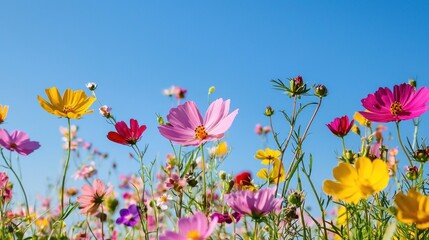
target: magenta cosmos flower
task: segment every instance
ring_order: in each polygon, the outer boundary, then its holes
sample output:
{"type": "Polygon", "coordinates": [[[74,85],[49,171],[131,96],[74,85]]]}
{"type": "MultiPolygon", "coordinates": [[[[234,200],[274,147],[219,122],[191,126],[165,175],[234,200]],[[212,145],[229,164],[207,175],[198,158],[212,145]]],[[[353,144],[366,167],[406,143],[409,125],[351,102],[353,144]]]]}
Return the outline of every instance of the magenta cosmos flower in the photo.
{"type": "Polygon", "coordinates": [[[105,185],[102,181],[98,179],[94,179],[92,186],[88,184],[83,185],[82,188],[82,195],[81,195],[77,197],[77,201],[79,204],[79,208],[81,209],[80,213],[85,214],[93,214],[97,213],[98,207],[102,204],[108,194],[109,195],[112,191],[114,186],[110,186],[110,187],[106,189],[105,185]]]}
{"type": "Polygon", "coordinates": [[[9,135],[9,133],[4,129],[0,129],[0,145],[5,148],[11,151],[15,151],[19,154],[25,156],[31,153],[40,147],[40,144],[36,141],[30,141],[30,140],[27,134],[21,131],[16,130],[14,131],[9,135]]]}
{"type": "Polygon", "coordinates": [[[275,188],[267,188],[265,189],[259,189],[258,191],[254,192],[250,190],[245,190],[229,193],[224,196],[226,203],[235,211],[241,214],[250,216],[254,219],[258,219],[263,216],[268,214],[275,209],[281,208],[282,198],[275,198],[275,188]]]}
{"type": "Polygon", "coordinates": [[[178,226],[179,232],[167,231],[164,235],[160,236],[159,240],[204,240],[210,237],[213,232],[215,228],[217,223],[217,219],[216,217],[209,221],[208,221],[206,216],[203,213],[199,212],[191,216],[186,218],[180,218],[178,222],[178,226]]]}
{"type": "Polygon", "coordinates": [[[349,120],[348,116],[343,116],[339,118],[335,118],[331,123],[325,125],[330,129],[330,130],[333,134],[339,137],[343,137],[347,135],[353,126],[354,120],[350,121],[349,120]]]}
{"type": "Polygon", "coordinates": [[[114,142],[125,145],[129,145],[127,144],[134,145],[140,140],[141,136],[146,129],[146,125],[139,126],[138,121],[134,119],[130,119],[130,127],[128,127],[126,123],[123,121],[117,122],[115,125],[117,132],[110,131],[107,136],[108,139],[114,142]]]}
{"type": "Polygon", "coordinates": [[[418,91],[412,86],[406,83],[395,85],[392,92],[389,88],[379,88],[374,94],[370,94],[365,98],[361,100],[362,104],[367,110],[358,112],[363,115],[362,116],[371,121],[378,122],[388,122],[413,119],[421,115],[428,110],[429,94],[429,89],[425,87],[420,88],[418,91]]]}
{"type": "Polygon", "coordinates": [[[186,146],[196,146],[204,143],[208,141],[217,140],[223,137],[225,132],[229,129],[238,112],[238,108],[229,114],[230,106],[230,100],[224,101],[220,98],[211,103],[203,119],[196,105],[193,101],[188,101],[176,108],[172,108],[167,116],[168,124],[165,124],[158,127],[161,135],[174,142],[186,146]]]}

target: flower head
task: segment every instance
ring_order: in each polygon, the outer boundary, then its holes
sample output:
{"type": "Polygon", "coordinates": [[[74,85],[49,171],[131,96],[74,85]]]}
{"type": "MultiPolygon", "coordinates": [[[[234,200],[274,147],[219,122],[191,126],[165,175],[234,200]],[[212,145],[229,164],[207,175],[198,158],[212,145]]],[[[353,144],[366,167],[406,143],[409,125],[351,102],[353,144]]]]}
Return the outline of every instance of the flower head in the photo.
{"type": "Polygon", "coordinates": [[[9,107],[6,105],[2,106],[1,104],[0,107],[0,124],[4,122],[6,118],[8,111],[9,107]]]}
{"type": "Polygon", "coordinates": [[[231,113],[229,113],[230,105],[230,100],[223,101],[223,99],[218,99],[211,103],[203,119],[196,105],[193,101],[189,101],[177,107],[171,109],[167,117],[169,124],[166,124],[158,126],[161,135],[172,141],[185,146],[196,146],[204,143],[208,141],[217,140],[223,137],[225,132],[228,130],[238,112],[238,108],[231,113]]]}
{"type": "Polygon", "coordinates": [[[13,131],[9,136],[9,133],[4,129],[0,129],[0,145],[5,148],[11,151],[15,151],[19,154],[25,156],[31,153],[40,147],[40,144],[36,141],[30,141],[30,140],[27,134],[21,131],[17,130],[13,131]]]}
{"type": "Polygon", "coordinates": [[[251,173],[247,171],[244,171],[238,174],[234,177],[234,182],[237,187],[240,188],[244,186],[248,186],[252,185],[252,178],[251,173]]]}
{"type": "Polygon", "coordinates": [[[165,194],[163,194],[159,197],[156,200],[156,205],[162,210],[167,210],[168,208],[168,204],[170,200],[173,200],[173,197],[171,195],[167,194],[163,193],[165,194]]]}
{"type": "Polygon", "coordinates": [[[93,82],[88,82],[86,85],[86,88],[87,86],[88,90],[93,91],[95,91],[97,87],[97,84],[93,82]]]}
{"type": "Polygon", "coordinates": [[[278,158],[280,157],[281,153],[279,150],[273,150],[269,148],[266,148],[264,152],[264,150],[258,150],[255,156],[256,159],[262,160],[262,162],[261,163],[266,165],[272,163],[276,160],[280,160],[278,158]]]}
{"type": "Polygon", "coordinates": [[[235,219],[234,221],[237,222],[241,219],[242,214],[235,212],[231,214],[225,213],[227,214],[224,214],[216,212],[211,215],[211,219],[217,218],[217,222],[220,223],[226,222],[227,224],[231,224],[233,221],[233,217],[235,219]]]}
{"type": "Polygon", "coordinates": [[[277,184],[277,183],[285,181],[286,178],[285,171],[284,167],[280,160],[276,159],[275,159],[273,163],[273,164],[272,168],[262,168],[256,175],[262,179],[266,180],[270,184],[277,184]]]}
{"type": "Polygon", "coordinates": [[[99,108],[99,113],[103,116],[107,118],[110,118],[111,116],[111,112],[112,108],[107,106],[108,105],[103,105],[103,106],[99,108]]]}
{"type": "Polygon", "coordinates": [[[123,224],[128,227],[132,227],[136,225],[140,220],[140,207],[134,204],[132,204],[127,208],[121,209],[119,213],[120,215],[121,216],[117,218],[116,223],[117,224],[123,224]]]}
{"type": "Polygon", "coordinates": [[[248,190],[244,190],[233,192],[224,196],[226,203],[235,211],[239,213],[244,215],[248,215],[255,219],[259,219],[259,218],[268,214],[275,209],[279,208],[283,200],[282,198],[275,198],[275,188],[268,188],[264,189],[260,189],[256,192],[248,190]]]}
{"type": "Polygon", "coordinates": [[[367,110],[359,112],[370,121],[379,122],[390,122],[394,121],[397,122],[403,120],[407,120],[415,118],[421,115],[429,109],[429,88],[423,87],[416,91],[416,88],[406,83],[395,85],[392,92],[389,88],[379,88],[374,94],[370,94],[365,98],[361,100],[362,104],[367,110]]]}
{"type": "Polygon", "coordinates": [[[429,196],[425,196],[418,192],[414,189],[410,189],[406,196],[404,193],[400,192],[396,195],[394,200],[396,207],[397,205],[396,212],[396,218],[400,221],[407,224],[416,224],[416,228],[423,229],[429,228],[429,196]]]}
{"type": "Polygon", "coordinates": [[[179,232],[168,231],[159,238],[161,240],[204,240],[210,237],[213,232],[215,228],[217,223],[217,219],[216,217],[210,221],[208,221],[205,215],[201,212],[197,212],[192,216],[188,217],[180,218],[178,222],[178,226],[179,232]]]}
{"type": "Polygon", "coordinates": [[[111,185],[110,187],[106,189],[105,185],[102,181],[98,179],[94,179],[92,186],[87,184],[83,185],[81,189],[83,194],[77,197],[77,201],[79,204],[79,208],[81,209],[80,213],[85,214],[96,214],[99,207],[104,201],[107,195],[109,195],[112,191],[113,187],[111,185]]]}
{"type": "Polygon", "coordinates": [[[372,162],[369,158],[363,157],[359,157],[354,166],[348,163],[341,163],[333,169],[333,175],[336,181],[329,180],[325,180],[323,184],[323,190],[326,194],[331,195],[340,200],[350,203],[357,203],[362,199],[367,198],[373,194],[381,191],[388,185],[389,175],[387,164],[382,159],[376,159],[372,162]]]}
{"type": "Polygon", "coordinates": [[[107,136],[108,139],[114,142],[125,145],[134,145],[140,140],[141,136],[146,129],[146,125],[143,125],[139,126],[138,121],[134,119],[130,119],[130,127],[128,127],[126,123],[123,121],[117,122],[115,125],[117,132],[110,131],[107,136]]]}
{"type": "Polygon", "coordinates": [[[343,137],[347,135],[353,126],[354,120],[350,121],[349,120],[348,116],[343,116],[339,118],[335,118],[331,123],[325,125],[330,129],[330,130],[333,134],[339,137],[343,137]]]}
{"type": "Polygon", "coordinates": [[[38,96],[39,103],[44,110],[50,113],[59,117],[63,117],[71,119],[80,119],[82,115],[91,113],[94,111],[88,109],[96,99],[90,95],[89,98],[83,90],[76,90],[66,89],[62,97],[56,87],[52,87],[45,90],[47,97],[48,95],[49,102],[44,99],[40,96],[38,96]]]}

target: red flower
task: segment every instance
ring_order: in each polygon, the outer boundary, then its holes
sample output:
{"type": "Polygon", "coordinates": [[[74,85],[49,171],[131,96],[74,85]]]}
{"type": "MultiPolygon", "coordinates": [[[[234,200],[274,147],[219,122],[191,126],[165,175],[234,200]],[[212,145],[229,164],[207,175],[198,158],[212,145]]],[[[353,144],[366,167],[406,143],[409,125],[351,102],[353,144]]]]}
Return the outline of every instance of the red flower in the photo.
{"type": "Polygon", "coordinates": [[[339,137],[343,137],[347,135],[351,129],[352,125],[353,127],[354,120],[350,121],[349,122],[349,118],[347,116],[343,116],[340,118],[336,118],[330,123],[325,125],[330,129],[330,130],[332,133],[339,137]]]}
{"type": "Polygon", "coordinates": [[[135,144],[140,140],[141,136],[146,129],[146,125],[139,126],[138,121],[134,119],[130,119],[130,128],[128,127],[124,121],[117,122],[115,125],[117,132],[112,131],[108,133],[107,138],[112,141],[121,144],[126,145],[131,144],[129,145],[133,145],[135,144]]]}
{"type": "Polygon", "coordinates": [[[251,173],[247,171],[244,171],[236,175],[234,179],[235,185],[240,186],[245,186],[252,185],[251,180],[251,173]]]}

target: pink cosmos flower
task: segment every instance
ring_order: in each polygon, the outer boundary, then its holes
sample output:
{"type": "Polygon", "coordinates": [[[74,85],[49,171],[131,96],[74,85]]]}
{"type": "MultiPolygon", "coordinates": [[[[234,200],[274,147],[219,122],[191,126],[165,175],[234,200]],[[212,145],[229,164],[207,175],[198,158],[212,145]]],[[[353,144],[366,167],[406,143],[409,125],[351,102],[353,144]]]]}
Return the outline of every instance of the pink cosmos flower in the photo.
{"type": "Polygon", "coordinates": [[[117,122],[115,125],[117,132],[112,131],[108,133],[107,138],[112,141],[121,144],[126,145],[131,144],[129,145],[133,145],[135,144],[140,140],[141,136],[146,129],[146,125],[143,125],[139,126],[138,121],[134,119],[130,119],[130,129],[124,121],[117,122]]]}
{"type": "Polygon", "coordinates": [[[95,167],[95,163],[93,160],[89,165],[85,165],[81,166],[81,168],[77,170],[75,174],[74,173],[73,178],[77,180],[78,179],[87,179],[96,174],[97,173],[97,169],[95,167]]]}
{"type": "Polygon", "coordinates": [[[358,112],[367,119],[376,122],[390,122],[394,121],[397,122],[403,120],[407,120],[415,118],[421,115],[428,110],[429,96],[429,88],[423,87],[417,91],[414,87],[406,83],[395,85],[392,92],[389,88],[379,88],[374,94],[370,94],[365,98],[361,100],[362,104],[367,110],[358,112]]]}
{"type": "Polygon", "coordinates": [[[79,208],[81,209],[80,213],[85,214],[95,214],[97,211],[99,207],[103,202],[105,199],[105,197],[111,193],[113,189],[113,185],[106,189],[105,185],[102,181],[98,179],[94,179],[92,186],[87,184],[83,185],[82,188],[82,195],[81,195],[77,197],[77,201],[79,204],[79,208]]]}
{"type": "Polygon", "coordinates": [[[281,207],[281,204],[283,200],[282,198],[275,198],[275,188],[267,188],[265,189],[260,189],[256,192],[248,190],[244,190],[233,192],[224,196],[226,203],[235,211],[239,213],[244,215],[248,215],[255,219],[257,219],[263,216],[268,214],[272,211],[281,207]]]}
{"type": "Polygon", "coordinates": [[[225,101],[221,98],[211,103],[203,119],[196,105],[193,101],[188,101],[176,108],[171,109],[167,117],[169,123],[157,127],[162,135],[172,141],[185,146],[196,146],[204,143],[208,141],[217,140],[223,137],[226,130],[228,130],[232,123],[238,112],[238,108],[231,113],[229,113],[230,105],[230,100],[225,101]]]}
{"type": "Polygon", "coordinates": [[[353,126],[354,120],[350,121],[349,120],[348,116],[343,116],[340,118],[336,118],[330,123],[325,125],[330,129],[330,130],[333,134],[339,137],[343,137],[347,135],[353,126]]]}
{"type": "Polygon", "coordinates": [[[17,130],[13,131],[11,135],[4,129],[0,129],[0,145],[5,148],[11,151],[15,151],[19,154],[25,156],[31,153],[40,147],[39,143],[35,141],[30,141],[30,140],[27,134],[21,131],[17,130]]]}
{"type": "Polygon", "coordinates": [[[186,218],[180,218],[178,222],[178,226],[179,232],[167,231],[164,235],[160,236],[159,240],[204,240],[210,237],[214,230],[216,226],[217,222],[217,217],[216,217],[210,221],[208,221],[205,215],[201,212],[197,212],[192,216],[186,218]]]}

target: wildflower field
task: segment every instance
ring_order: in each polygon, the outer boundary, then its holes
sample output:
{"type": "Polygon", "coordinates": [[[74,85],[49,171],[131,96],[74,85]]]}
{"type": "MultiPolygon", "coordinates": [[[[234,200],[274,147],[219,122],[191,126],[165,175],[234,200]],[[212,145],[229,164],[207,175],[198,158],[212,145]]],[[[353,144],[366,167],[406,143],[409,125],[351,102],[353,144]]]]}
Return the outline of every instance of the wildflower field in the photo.
{"type": "Polygon", "coordinates": [[[392,86],[384,86],[362,98],[362,107],[352,116],[339,116],[324,125],[337,138],[342,150],[334,160],[339,164],[332,169],[332,177],[324,181],[320,190],[313,181],[318,169],[313,168],[313,155],[305,149],[304,144],[314,123],[318,120],[319,110],[325,98],[329,96],[327,87],[320,85],[309,86],[300,75],[286,80],[271,80],[274,94],[284,94],[285,101],[291,101],[293,107],[287,111],[267,107],[264,112],[266,124],[255,125],[255,133],[265,140],[264,148],[254,150],[253,158],[262,165],[255,175],[243,169],[235,169],[234,173],[223,171],[222,164],[232,150],[225,138],[227,132],[238,120],[239,109],[230,109],[233,99],[211,98],[215,88],[208,88],[208,109],[200,109],[193,100],[186,99],[187,89],[175,86],[163,91],[166,96],[178,100],[165,117],[157,114],[158,131],[166,140],[170,153],[164,159],[150,159],[145,154],[151,143],[145,137],[146,126],[143,118],[122,119],[97,92],[97,83],[89,83],[80,90],[49,88],[37,97],[40,106],[46,113],[63,120],[67,126],[60,128],[65,156],[61,163],[62,171],[53,189],[56,197],[48,196],[35,203],[28,200],[26,185],[23,181],[16,161],[43,147],[39,142],[18,129],[8,129],[5,124],[10,107],[4,102],[0,107],[0,147],[2,160],[0,174],[0,239],[161,239],[165,240],[242,239],[429,239],[429,198],[426,194],[427,180],[424,165],[429,159],[429,149],[419,132],[420,118],[429,109],[429,88],[418,86],[415,80],[392,86]],[[130,175],[123,175],[114,182],[101,178],[97,171],[99,162],[108,157],[108,152],[100,152],[78,137],[78,125],[84,124],[86,114],[99,114],[101,123],[109,130],[100,138],[123,146],[124,152],[137,163],[138,168],[130,175]],[[400,147],[388,146],[385,134],[387,127],[393,128],[400,147]],[[287,126],[288,132],[278,132],[276,127],[281,124],[287,126]],[[412,129],[400,128],[404,122],[412,122],[412,129]],[[358,142],[346,141],[347,136],[357,135],[358,142]],[[78,188],[70,178],[86,182],[78,188]],[[281,115],[282,122],[273,121],[274,115],[281,115]],[[71,163],[77,164],[77,171],[71,172],[71,163]],[[306,201],[310,195],[316,202],[306,201]]]}

